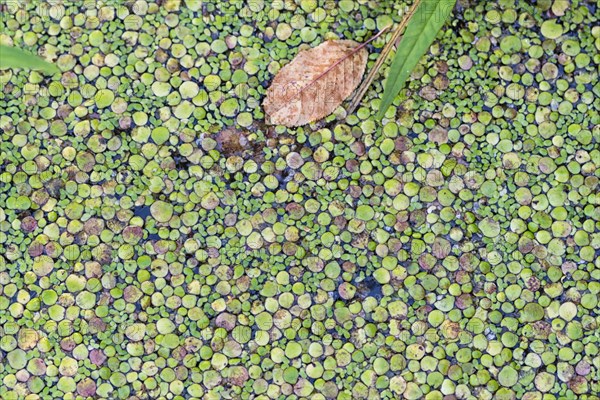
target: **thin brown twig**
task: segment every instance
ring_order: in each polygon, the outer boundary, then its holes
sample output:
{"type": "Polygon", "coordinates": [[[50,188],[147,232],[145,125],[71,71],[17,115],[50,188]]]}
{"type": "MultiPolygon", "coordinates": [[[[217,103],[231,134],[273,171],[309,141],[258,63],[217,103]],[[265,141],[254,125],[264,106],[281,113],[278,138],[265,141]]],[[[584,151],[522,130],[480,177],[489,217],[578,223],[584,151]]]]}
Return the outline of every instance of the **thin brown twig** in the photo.
{"type": "Polygon", "coordinates": [[[370,86],[381,67],[386,60],[393,47],[401,36],[408,22],[414,13],[421,0],[416,0],[411,7],[396,30],[394,31],[390,40],[384,47],[374,66],[370,71],[366,78],[356,91],[352,101],[347,110],[346,115],[352,114],[360,103],[366,92],[370,86]]]}

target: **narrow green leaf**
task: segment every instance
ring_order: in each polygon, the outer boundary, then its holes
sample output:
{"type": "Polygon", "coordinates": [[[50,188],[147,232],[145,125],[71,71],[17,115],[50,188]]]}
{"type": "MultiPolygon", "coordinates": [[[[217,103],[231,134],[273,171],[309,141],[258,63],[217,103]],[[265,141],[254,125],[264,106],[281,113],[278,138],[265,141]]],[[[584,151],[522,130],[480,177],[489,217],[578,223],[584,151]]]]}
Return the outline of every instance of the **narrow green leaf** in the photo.
{"type": "Polygon", "coordinates": [[[41,58],[18,48],[0,45],[0,69],[15,68],[36,69],[51,74],[60,73],[60,69],[56,65],[46,62],[41,58]]]}
{"type": "Polygon", "coordinates": [[[457,0],[422,0],[409,22],[395,54],[385,86],[384,92],[379,112],[379,117],[381,119],[401,89],[420,59],[427,50],[446,21],[451,14],[457,0]]]}

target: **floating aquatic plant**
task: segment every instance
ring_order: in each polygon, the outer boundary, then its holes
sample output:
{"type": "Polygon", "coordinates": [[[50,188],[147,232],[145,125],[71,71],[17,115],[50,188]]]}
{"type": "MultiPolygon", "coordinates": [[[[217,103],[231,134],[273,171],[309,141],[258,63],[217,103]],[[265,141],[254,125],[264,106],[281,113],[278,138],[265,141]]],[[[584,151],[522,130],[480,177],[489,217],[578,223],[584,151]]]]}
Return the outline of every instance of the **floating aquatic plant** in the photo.
{"type": "Polygon", "coordinates": [[[262,103],[275,76],[299,54],[332,39],[365,43],[381,31],[385,32],[369,43],[365,71],[373,72],[394,39],[385,27],[399,27],[415,3],[396,1],[159,1],[129,2],[8,2],[0,7],[0,43],[24,48],[55,62],[62,73],[51,76],[16,68],[0,72],[0,399],[217,399],[221,398],[402,399],[598,399],[600,261],[598,56],[600,45],[597,10],[592,2],[537,1],[459,2],[444,30],[428,47],[380,121],[385,82],[374,80],[351,114],[341,106],[322,119],[296,128],[266,124],[262,103]]]}

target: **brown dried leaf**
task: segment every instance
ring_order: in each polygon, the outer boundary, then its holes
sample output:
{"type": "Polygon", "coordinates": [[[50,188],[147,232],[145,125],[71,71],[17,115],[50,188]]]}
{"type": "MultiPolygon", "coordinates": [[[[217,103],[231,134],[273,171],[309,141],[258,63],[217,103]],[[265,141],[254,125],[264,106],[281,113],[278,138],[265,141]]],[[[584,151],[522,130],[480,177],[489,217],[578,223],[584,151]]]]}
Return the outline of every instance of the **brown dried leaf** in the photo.
{"type": "Polygon", "coordinates": [[[359,43],[349,40],[329,40],[314,48],[300,52],[289,64],[283,67],[275,77],[267,92],[266,98],[263,104],[266,116],[267,122],[274,125],[282,125],[290,127],[303,125],[322,118],[330,114],[356,89],[362,78],[366,65],[368,54],[367,50],[359,43]]]}

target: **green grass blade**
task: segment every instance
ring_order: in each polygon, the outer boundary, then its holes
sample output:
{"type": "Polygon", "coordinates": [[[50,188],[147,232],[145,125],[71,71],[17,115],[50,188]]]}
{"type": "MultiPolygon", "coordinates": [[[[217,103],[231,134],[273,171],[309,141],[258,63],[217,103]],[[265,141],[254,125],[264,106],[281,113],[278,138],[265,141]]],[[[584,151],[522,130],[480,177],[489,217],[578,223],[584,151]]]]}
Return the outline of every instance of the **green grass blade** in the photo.
{"type": "Polygon", "coordinates": [[[60,73],[60,69],[56,65],[46,62],[41,58],[18,48],[0,45],[0,69],[14,68],[33,69],[42,71],[51,74],[60,73]]]}
{"type": "Polygon", "coordinates": [[[395,55],[390,70],[385,86],[384,92],[379,112],[379,118],[381,119],[401,89],[420,59],[427,50],[434,40],[437,34],[451,14],[457,0],[422,0],[408,24],[395,55]]]}

